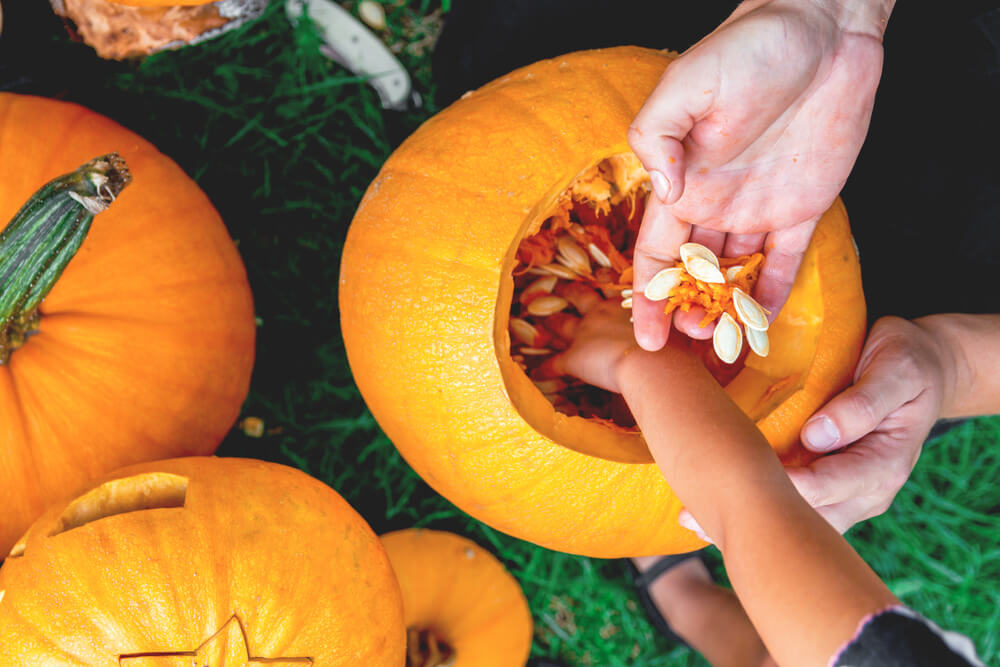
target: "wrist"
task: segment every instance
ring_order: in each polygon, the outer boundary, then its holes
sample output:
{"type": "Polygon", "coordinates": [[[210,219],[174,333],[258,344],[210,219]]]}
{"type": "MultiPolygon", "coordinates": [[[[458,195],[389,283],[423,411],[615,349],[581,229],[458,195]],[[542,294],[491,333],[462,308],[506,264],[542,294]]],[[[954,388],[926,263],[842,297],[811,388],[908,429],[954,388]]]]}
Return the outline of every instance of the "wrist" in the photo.
{"type": "Polygon", "coordinates": [[[645,356],[652,354],[644,350],[636,344],[632,343],[618,356],[613,365],[613,378],[619,393],[626,395],[626,388],[629,384],[629,376],[636,363],[641,363],[645,356]]]}
{"type": "Polygon", "coordinates": [[[832,16],[841,30],[845,32],[869,35],[881,41],[885,31],[889,17],[895,5],[895,0],[811,0],[814,4],[818,5],[832,16]]]}
{"type": "Polygon", "coordinates": [[[942,374],[942,403],[939,418],[948,418],[962,416],[963,407],[967,402],[965,394],[974,383],[974,370],[965,351],[961,335],[957,329],[955,318],[962,316],[946,315],[931,315],[912,321],[928,334],[931,348],[942,374]]]}

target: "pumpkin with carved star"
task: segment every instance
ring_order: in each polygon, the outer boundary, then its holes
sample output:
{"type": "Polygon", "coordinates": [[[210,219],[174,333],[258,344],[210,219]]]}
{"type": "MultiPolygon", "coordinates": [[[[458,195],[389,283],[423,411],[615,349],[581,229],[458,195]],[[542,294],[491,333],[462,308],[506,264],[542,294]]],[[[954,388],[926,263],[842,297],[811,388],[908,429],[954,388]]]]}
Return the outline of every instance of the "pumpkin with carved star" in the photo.
{"type": "Polygon", "coordinates": [[[363,519],[335,491],[299,470],[256,460],[197,457],[137,465],[114,472],[81,495],[48,511],[27,531],[0,569],[0,665],[75,665],[133,667],[291,667],[301,665],[398,667],[405,662],[405,633],[400,591],[383,547],[363,519]]]}

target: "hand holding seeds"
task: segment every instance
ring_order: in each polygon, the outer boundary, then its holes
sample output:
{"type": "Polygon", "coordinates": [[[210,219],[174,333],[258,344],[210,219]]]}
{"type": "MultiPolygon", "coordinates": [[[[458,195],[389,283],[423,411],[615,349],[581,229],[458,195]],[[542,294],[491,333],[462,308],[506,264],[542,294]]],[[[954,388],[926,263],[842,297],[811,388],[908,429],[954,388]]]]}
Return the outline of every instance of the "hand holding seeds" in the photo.
{"type": "MultiPolygon", "coordinates": [[[[882,63],[881,38],[889,10],[875,1],[870,12],[848,12],[835,0],[799,4],[780,0],[757,0],[743,3],[726,22],[671,64],[635,119],[629,133],[629,143],[650,174],[654,195],[649,199],[634,252],[635,289],[640,292],[658,271],[675,264],[681,244],[689,240],[702,244],[721,257],[765,252],[767,261],[753,296],[775,316],[786,300],[817,220],[838,195],[857,157],[868,126],[882,63]]],[[[633,303],[636,341],[645,349],[658,350],[667,340],[672,320],[641,295],[633,303]]],[[[708,338],[713,331],[699,329],[698,313],[675,316],[674,326],[693,337],[708,338]]]]}

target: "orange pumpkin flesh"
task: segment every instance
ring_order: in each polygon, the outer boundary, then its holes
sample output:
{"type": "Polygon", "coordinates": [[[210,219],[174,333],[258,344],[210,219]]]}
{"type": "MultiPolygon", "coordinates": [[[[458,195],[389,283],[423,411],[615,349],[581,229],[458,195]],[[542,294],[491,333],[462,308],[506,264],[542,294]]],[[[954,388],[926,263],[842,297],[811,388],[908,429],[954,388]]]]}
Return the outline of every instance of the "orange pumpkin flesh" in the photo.
{"type": "MultiPolygon", "coordinates": [[[[426,123],[395,152],[370,187],[352,224],[344,252],[339,294],[344,337],[354,376],[372,412],[406,459],[429,484],[470,514],[500,530],[553,549],[603,557],[680,552],[702,546],[702,542],[675,523],[681,506],[653,463],[640,435],[596,421],[558,413],[511,357],[509,326],[520,243],[537,232],[575,181],[607,157],[627,154],[626,128],[672,58],[664,53],[630,47],[572,54],[520,69],[470,94],[426,123]]],[[[807,417],[850,380],[864,334],[865,318],[859,268],[843,205],[839,201],[824,215],[803,263],[791,298],[769,331],[772,352],[765,360],[750,356],[726,390],[753,419],[785,461],[804,460],[797,433],[807,417]]]]}
{"type": "Polygon", "coordinates": [[[397,667],[403,663],[405,640],[400,594],[383,547],[362,518],[330,488],[298,470],[257,460],[189,458],[143,464],[115,472],[69,503],[53,508],[38,520],[0,570],[0,665],[66,665],[170,667],[197,665],[363,665],[397,667]]]}
{"type": "Polygon", "coordinates": [[[84,243],[40,308],[40,328],[0,366],[0,488],[4,489],[0,513],[0,550],[3,554],[49,504],[85,488],[89,481],[123,465],[168,457],[212,453],[235,420],[247,392],[254,355],[255,328],[252,301],[243,264],[221,220],[205,195],[181,169],[147,142],[102,116],[75,105],[25,96],[0,93],[0,220],[8,221],[40,186],[97,155],[117,150],[129,165],[134,179],[109,209],[96,217],[84,243]]]}
{"type": "Polygon", "coordinates": [[[527,602],[518,583],[494,556],[470,540],[451,533],[421,529],[409,529],[384,534],[381,538],[402,592],[405,623],[408,629],[408,667],[517,667],[525,663],[531,650],[532,622],[527,602]]]}

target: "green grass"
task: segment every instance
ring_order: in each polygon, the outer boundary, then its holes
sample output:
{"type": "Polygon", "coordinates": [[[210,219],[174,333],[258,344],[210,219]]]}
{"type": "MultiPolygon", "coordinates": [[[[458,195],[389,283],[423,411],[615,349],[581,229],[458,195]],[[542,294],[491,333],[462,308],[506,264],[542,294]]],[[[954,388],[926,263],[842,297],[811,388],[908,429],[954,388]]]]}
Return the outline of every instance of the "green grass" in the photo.
{"type": "MultiPolygon", "coordinates": [[[[295,464],[331,485],[359,510],[378,533],[407,526],[431,526],[463,533],[495,552],[521,582],[534,614],[536,631],[533,655],[560,659],[571,665],[704,665],[701,659],[656,637],[635,602],[621,563],[560,554],[502,535],[464,514],[425,485],[403,461],[367,411],[352,381],[340,336],[336,290],[343,237],[362,192],[390,152],[394,138],[410,131],[435,110],[427,48],[401,52],[427,104],[421,112],[387,121],[371,88],[316,53],[316,37],[306,28],[293,30],[284,18],[282,3],[275,1],[260,21],[199,47],[158,55],[137,66],[110,67],[104,80],[90,82],[69,96],[113,117],[157,144],[198,181],[224,216],[246,262],[260,323],[257,362],[244,414],[263,418],[269,433],[253,439],[234,429],[219,452],[295,464]]],[[[850,540],[904,601],[944,626],[971,634],[986,662],[1000,661],[1000,419],[971,421],[928,446],[911,480],[888,513],[854,530],[850,540]]],[[[440,19],[441,5],[428,0],[390,9],[392,41],[424,45],[440,19]]],[[[69,58],[92,58],[86,46],[55,44],[69,58]]]]}

